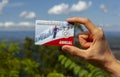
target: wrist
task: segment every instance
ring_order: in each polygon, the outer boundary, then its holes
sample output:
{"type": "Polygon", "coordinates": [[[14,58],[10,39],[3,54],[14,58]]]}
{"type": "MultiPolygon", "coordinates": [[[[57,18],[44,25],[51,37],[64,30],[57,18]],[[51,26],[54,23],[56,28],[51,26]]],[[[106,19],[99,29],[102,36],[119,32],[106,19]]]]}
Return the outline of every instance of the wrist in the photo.
{"type": "Polygon", "coordinates": [[[113,77],[120,77],[120,62],[114,58],[114,60],[113,58],[110,62],[106,63],[105,68],[106,68],[106,72],[107,70],[111,75],[113,77]]]}

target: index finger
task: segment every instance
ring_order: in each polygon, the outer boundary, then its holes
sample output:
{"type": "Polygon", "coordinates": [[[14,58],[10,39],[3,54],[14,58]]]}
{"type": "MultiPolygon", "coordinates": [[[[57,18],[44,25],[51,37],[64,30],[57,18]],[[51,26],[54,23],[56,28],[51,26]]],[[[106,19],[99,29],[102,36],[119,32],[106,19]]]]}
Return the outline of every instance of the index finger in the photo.
{"type": "Polygon", "coordinates": [[[76,22],[82,24],[88,29],[90,33],[94,33],[93,32],[96,28],[96,27],[88,18],[84,18],[75,17],[71,18],[66,19],[68,20],[66,21],[71,22],[75,23],[76,22]]]}

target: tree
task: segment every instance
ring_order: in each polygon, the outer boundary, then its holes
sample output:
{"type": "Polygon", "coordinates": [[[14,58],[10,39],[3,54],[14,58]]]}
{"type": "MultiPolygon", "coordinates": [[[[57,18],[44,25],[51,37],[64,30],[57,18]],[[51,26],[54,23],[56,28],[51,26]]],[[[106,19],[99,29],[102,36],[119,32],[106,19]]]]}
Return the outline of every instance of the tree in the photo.
{"type": "Polygon", "coordinates": [[[31,77],[29,76],[35,77],[33,76],[37,75],[37,70],[39,66],[39,63],[36,62],[28,58],[22,58],[17,56],[20,54],[20,49],[18,43],[9,43],[8,45],[8,43],[4,41],[0,43],[0,77],[31,77]]]}

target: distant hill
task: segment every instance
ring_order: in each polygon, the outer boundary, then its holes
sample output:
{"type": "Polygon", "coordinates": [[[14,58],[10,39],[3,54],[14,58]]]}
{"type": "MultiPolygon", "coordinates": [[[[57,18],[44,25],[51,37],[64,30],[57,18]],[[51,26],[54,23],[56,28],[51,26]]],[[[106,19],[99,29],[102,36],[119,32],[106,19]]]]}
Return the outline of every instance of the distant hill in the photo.
{"type": "MultiPolygon", "coordinates": [[[[35,35],[34,31],[0,31],[0,40],[6,39],[11,42],[15,41],[20,42],[25,41],[23,40],[27,37],[33,38],[34,40],[35,35]]],[[[120,50],[120,32],[105,32],[105,35],[108,42],[110,46],[113,50],[120,50]]]]}

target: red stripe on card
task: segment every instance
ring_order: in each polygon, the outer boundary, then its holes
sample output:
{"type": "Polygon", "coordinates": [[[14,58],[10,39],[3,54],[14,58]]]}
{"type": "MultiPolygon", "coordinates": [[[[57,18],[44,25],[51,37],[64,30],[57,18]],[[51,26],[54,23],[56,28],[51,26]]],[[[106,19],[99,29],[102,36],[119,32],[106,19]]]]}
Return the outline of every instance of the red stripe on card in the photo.
{"type": "Polygon", "coordinates": [[[51,41],[44,44],[42,45],[51,46],[57,46],[70,45],[74,45],[74,37],[72,36],[73,37],[66,38],[62,38],[51,41]]]}

